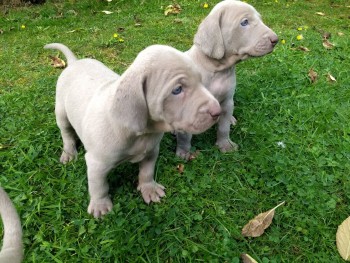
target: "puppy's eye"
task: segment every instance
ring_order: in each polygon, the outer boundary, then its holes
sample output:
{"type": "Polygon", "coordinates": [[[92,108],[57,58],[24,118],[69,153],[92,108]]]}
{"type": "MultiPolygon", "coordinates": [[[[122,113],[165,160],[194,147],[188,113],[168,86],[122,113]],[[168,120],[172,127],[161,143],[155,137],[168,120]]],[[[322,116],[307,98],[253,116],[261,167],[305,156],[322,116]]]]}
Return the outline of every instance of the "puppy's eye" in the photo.
{"type": "Polygon", "coordinates": [[[175,95],[177,95],[181,93],[183,89],[182,86],[180,86],[176,87],[176,88],[172,90],[172,94],[175,95]]]}
{"type": "Polygon", "coordinates": [[[244,27],[247,26],[249,23],[248,19],[244,19],[240,24],[242,24],[240,25],[244,27]]]}

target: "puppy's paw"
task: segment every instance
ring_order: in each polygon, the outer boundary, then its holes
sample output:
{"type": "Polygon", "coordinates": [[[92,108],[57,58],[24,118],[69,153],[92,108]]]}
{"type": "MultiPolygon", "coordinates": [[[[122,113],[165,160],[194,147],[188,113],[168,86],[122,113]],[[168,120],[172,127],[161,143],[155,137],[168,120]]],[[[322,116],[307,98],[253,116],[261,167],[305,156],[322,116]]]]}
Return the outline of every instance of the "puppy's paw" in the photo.
{"type": "Polygon", "coordinates": [[[78,154],[77,151],[75,151],[72,153],[68,153],[64,151],[63,150],[61,157],[60,156],[60,161],[62,164],[66,164],[71,161],[76,159],[78,154]]]}
{"type": "Polygon", "coordinates": [[[233,142],[229,139],[227,140],[225,140],[216,142],[216,145],[219,147],[220,151],[224,153],[227,152],[237,151],[239,147],[238,146],[237,144],[233,142]]]}
{"type": "Polygon", "coordinates": [[[237,119],[233,116],[231,116],[230,121],[231,125],[234,126],[237,124],[237,119]]]}
{"type": "Polygon", "coordinates": [[[96,218],[99,218],[111,211],[113,206],[112,202],[109,197],[105,197],[105,198],[95,200],[91,199],[88,208],[88,213],[92,215],[96,218]]]}
{"type": "Polygon", "coordinates": [[[191,152],[180,148],[177,148],[176,151],[176,156],[177,156],[182,159],[186,160],[190,160],[189,159],[191,155],[191,152]]]}
{"type": "Polygon", "coordinates": [[[140,191],[145,202],[148,204],[152,201],[153,202],[160,202],[160,199],[165,196],[165,191],[164,193],[165,187],[159,184],[154,181],[151,181],[153,182],[139,184],[138,188],[136,189],[140,191]]]}

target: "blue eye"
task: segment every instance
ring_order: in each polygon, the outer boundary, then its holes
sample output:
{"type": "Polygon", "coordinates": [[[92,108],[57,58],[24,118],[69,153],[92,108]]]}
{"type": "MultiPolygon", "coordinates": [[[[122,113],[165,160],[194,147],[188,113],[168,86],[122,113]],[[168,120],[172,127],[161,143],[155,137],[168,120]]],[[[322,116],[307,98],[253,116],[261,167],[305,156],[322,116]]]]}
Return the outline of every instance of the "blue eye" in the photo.
{"type": "Polygon", "coordinates": [[[182,91],[182,86],[178,86],[178,87],[172,90],[172,94],[174,95],[177,95],[181,93],[182,91]]]}
{"type": "Polygon", "coordinates": [[[244,27],[247,26],[249,23],[248,19],[244,19],[240,24],[242,24],[240,25],[244,27]]]}

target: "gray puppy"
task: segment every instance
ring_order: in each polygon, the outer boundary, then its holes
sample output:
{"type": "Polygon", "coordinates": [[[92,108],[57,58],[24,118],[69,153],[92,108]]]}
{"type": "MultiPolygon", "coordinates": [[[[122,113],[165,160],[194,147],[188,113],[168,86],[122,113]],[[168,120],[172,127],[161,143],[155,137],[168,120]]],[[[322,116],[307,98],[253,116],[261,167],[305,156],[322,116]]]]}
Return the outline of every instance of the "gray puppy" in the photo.
{"type": "MultiPolygon", "coordinates": [[[[233,99],[236,85],[235,64],[250,57],[257,57],[265,55],[273,51],[274,47],[278,41],[277,35],[268,27],[262,22],[260,14],[250,5],[246,3],[234,0],[227,0],[219,3],[215,6],[206,18],[202,21],[194,38],[194,45],[186,53],[195,63],[199,68],[204,86],[211,92],[221,105],[222,113],[218,124],[216,144],[222,152],[232,151],[239,148],[229,137],[231,122],[233,125],[236,121],[232,115],[234,106],[233,99]]],[[[177,147],[176,154],[185,159],[189,158],[190,152],[192,135],[188,133],[177,133],[177,147]]]]}
{"type": "Polygon", "coordinates": [[[100,217],[110,211],[112,207],[112,203],[108,193],[107,175],[110,170],[122,162],[128,161],[139,164],[139,182],[138,187],[146,203],[157,202],[165,195],[164,187],[154,181],[154,169],[159,150],[159,145],[164,132],[173,130],[192,133],[201,133],[213,125],[218,119],[221,112],[220,105],[214,97],[201,83],[201,77],[194,63],[188,56],[177,50],[168,46],[157,45],[151,46],[140,52],[129,68],[120,76],[96,60],[90,59],[77,60],[73,53],[65,46],[61,44],[47,44],[44,48],[57,49],[63,52],[67,59],[69,65],[61,74],[57,82],[55,111],[57,122],[63,141],[63,151],[60,160],[63,164],[75,158],[77,154],[76,145],[77,136],[83,142],[86,152],[85,157],[87,168],[90,201],[88,212],[96,217],[100,217]]]}

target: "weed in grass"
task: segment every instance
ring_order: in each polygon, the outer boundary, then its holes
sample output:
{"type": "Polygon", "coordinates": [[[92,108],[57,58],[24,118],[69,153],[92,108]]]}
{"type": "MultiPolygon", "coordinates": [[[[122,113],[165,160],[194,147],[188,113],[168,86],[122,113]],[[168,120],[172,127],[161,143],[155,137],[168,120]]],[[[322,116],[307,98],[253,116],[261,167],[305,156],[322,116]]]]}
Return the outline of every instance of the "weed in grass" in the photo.
{"type": "Polygon", "coordinates": [[[194,261],[215,262],[239,262],[239,254],[246,252],[260,262],[342,262],[335,245],[335,235],[338,225],[349,215],[350,207],[350,130],[348,122],[350,117],[349,36],[348,1],[249,1],[263,16],[264,20],[284,41],[278,45],[273,53],[262,58],[245,61],[237,65],[237,91],[235,97],[235,114],[239,122],[231,131],[231,136],[240,146],[239,152],[222,154],[213,146],[215,139],[215,127],[194,138],[193,144],[200,153],[193,161],[186,164],[182,175],[175,169],[181,161],[174,156],[175,139],[167,133],[162,142],[157,168],[157,176],[167,188],[167,197],[159,204],[145,205],[136,190],[137,167],[129,164],[122,165],[109,176],[114,206],[111,214],[100,220],[91,219],[86,211],[88,194],[83,147],[79,152],[79,160],[66,166],[59,164],[58,160],[61,149],[61,142],[54,116],[55,83],[60,70],[52,68],[44,45],[53,42],[62,42],[75,50],[78,57],[94,57],[118,72],[123,72],[144,47],[157,43],[171,45],[181,50],[188,50],[200,22],[218,1],[206,1],[210,8],[203,8],[204,1],[178,1],[182,9],[180,15],[164,16],[163,11],[172,1],[83,1],[47,1],[44,5],[13,8],[1,13],[0,26],[0,120],[0,181],[14,202],[21,216],[24,230],[25,262],[190,262],[194,261]],[[283,200],[287,203],[277,211],[272,224],[261,237],[254,239],[241,237],[241,228],[257,214],[273,207],[283,200]],[[323,32],[331,33],[330,41],[335,47],[327,50],[323,45],[323,32]],[[317,82],[311,83],[307,73],[312,67],[318,74],[317,82]],[[328,72],[336,78],[337,82],[328,82],[327,77],[328,72]],[[122,43],[113,37],[115,33],[124,39],[122,43]],[[299,46],[308,47],[309,52],[298,50],[299,46]],[[110,10],[113,14],[105,15],[102,10],[110,10]],[[304,39],[296,40],[301,33],[304,39]],[[315,13],[324,12],[324,17],[315,13]]]}

